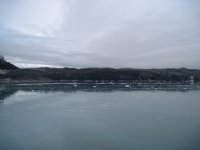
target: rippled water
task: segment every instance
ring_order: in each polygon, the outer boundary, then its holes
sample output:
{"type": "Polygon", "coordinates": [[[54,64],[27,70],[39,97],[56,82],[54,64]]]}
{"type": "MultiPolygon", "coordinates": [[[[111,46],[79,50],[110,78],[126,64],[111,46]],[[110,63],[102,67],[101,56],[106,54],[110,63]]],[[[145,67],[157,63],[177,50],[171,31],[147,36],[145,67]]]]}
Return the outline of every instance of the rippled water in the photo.
{"type": "Polygon", "coordinates": [[[186,91],[178,90],[173,90],[167,91],[161,90],[157,91],[153,90],[88,90],[69,90],[71,89],[63,90],[52,88],[44,89],[40,87],[22,89],[20,88],[8,88],[0,91],[0,149],[3,150],[200,150],[200,90],[194,90],[186,91]]]}

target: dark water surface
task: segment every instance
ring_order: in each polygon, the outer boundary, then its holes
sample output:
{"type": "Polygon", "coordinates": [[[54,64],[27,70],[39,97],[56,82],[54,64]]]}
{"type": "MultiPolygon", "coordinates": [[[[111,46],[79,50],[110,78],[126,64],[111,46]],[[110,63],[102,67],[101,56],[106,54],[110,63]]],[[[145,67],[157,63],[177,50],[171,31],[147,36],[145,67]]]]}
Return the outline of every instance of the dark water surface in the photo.
{"type": "Polygon", "coordinates": [[[10,89],[2,90],[0,100],[0,150],[200,150],[200,90],[180,91],[172,91],[136,90],[138,91],[112,90],[91,91],[89,90],[68,91],[54,90],[44,90],[39,88],[32,90],[10,89]]]}

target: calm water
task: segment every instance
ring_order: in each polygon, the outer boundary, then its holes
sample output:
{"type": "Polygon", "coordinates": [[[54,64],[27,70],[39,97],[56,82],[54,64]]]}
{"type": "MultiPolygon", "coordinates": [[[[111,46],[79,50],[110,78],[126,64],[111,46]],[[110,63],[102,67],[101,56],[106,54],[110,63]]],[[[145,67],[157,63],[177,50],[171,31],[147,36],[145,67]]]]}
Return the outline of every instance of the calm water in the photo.
{"type": "Polygon", "coordinates": [[[0,150],[200,150],[200,90],[182,91],[164,91],[132,90],[128,91],[110,90],[93,91],[87,90],[70,91],[56,90],[43,90],[39,88],[35,90],[7,89],[1,93],[0,102],[0,150]]]}

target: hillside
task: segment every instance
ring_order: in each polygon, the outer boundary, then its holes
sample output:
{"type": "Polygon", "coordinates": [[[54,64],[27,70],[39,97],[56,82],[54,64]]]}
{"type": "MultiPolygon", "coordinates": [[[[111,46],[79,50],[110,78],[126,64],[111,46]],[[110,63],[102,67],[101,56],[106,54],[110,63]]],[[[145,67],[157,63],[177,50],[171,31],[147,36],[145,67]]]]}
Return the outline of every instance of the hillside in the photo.
{"type": "Polygon", "coordinates": [[[35,69],[15,69],[10,71],[2,76],[1,75],[1,79],[22,80],[40,80],[38,81],[49,80],[55,81],[62,80],[79,80],[83,81],[87,80],[96,81],[100,81],[104,80],[111,81],[117,81],[115,82],[122,81],[143,81],[147,82],[152,81],[175,82],[187,82],[193,78],[195,82],[199,82],[200,80],[200,70],[192,69],[181,68],[179,69],[124,69],[102,68],[84,68],[80,69],[72,68],[64,68],[60,69],[56,68],[37,68],[35,69]]]}
{"type": "Polygon", "coordinates": [[[128,69],[100,68],[84,68],[80,69],[74,68],[30,68],[22,69],[18,68],[14,65],[8,62],[3,59],[0,59],[0,70],[2,73],[0,74],[0,78],[1,80],[8,79],[12,81],[14,80],[17,81],[44,81],[74,80],[83,81],[90,81],[101,82],[102,80],[107,81],[121,82],[121,81],[152,82],[156,81],[167,82],[187,82],[191,80],[193,80],[196,82],[200,82],[200,70],[194,69],[179,68],[179,69],[170,68],[164,69],[128,69]]]}
{"type": "Polygon", "coordinates": [[[5,70],[9,70],[16,69],[18,68],[14,65],[8,62],[3,59],[0,59],[0,69],[5,70]]]}

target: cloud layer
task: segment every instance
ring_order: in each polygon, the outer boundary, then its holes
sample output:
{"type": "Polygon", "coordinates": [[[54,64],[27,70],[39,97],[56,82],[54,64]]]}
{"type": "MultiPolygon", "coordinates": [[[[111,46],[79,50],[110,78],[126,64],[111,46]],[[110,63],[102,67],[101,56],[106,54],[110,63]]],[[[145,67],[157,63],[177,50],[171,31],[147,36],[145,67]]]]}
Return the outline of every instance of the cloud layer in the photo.
{"type": "Polygon", "coordinates": [[[200,23],[199,19],[200,17],[199,0],[156,0],[152,1],[144,0],[103,0],[99,1],[89,0],[18,0],[14,2],[9,0],[5,2],[0,1],[0,54],[4,55],[6,59],[21,67],[28,67],[47,66],[62,67],[66,66],[75,67],[112,67],[119,68],[123,67],[140,68],[154,68],[177,67],[200,68],[200,29],[199,31],[200,23]]]}

